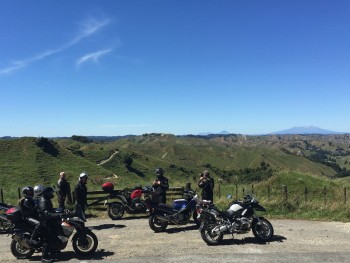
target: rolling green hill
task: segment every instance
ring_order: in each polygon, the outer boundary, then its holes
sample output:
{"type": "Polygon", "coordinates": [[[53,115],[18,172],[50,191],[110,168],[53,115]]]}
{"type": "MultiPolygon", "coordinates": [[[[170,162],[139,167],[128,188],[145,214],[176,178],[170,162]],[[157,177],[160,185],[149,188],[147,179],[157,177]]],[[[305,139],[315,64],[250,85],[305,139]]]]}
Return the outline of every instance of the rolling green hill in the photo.
{"type": "Polygon", "coordinates": [[[347,137],[339,139],[335,137],[287,136],[246,136],[242,135],[212,136],[176,136],[168,134],[146,134],[142,136],[133,136],[122,138],[112,141],[80,141],[69,138],[55,139],[25,137],[14,139],[0,139],[0,187],[12,196],[16,196],[18,187],[38,184],[55,185],[60,171],[66,171],[69,180],[73,186],[76,182],[79,174],[83,171],[90,173],[89,189],[100,189],[101,184],[107,180],[113,182],[117,188],[131,187],[137,184],[147,185],[153,181],[155,167],[163,167],[170,182],[171,186],[183,186],[187,181],[196,186],[199,173],[206,169],[210,170],[213,177],[217,180],[221,177],[227,185],[231,185],[236,175],[240,175],[239,179],[254,178],[259,174],[266,174],[266,179],[275,173],[286,172],[293,172],[332,179],[337,173],[331,166],[310,160],[307,156],[313,154],[318,149],[325,149],[327,154],[334,157],[346,169],[349,158],[348,152],[349,142],[347,137]],[[339,152],[338,157],[331,154],[339,152]]]}

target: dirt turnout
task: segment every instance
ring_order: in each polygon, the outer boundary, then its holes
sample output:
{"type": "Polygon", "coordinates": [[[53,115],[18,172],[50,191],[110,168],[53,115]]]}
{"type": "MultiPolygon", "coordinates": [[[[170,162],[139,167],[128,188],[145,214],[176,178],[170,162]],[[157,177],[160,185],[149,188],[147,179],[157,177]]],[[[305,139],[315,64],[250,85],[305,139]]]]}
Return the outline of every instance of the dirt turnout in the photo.
{"type": "MultiPolygon", "coordinates": [[[[225,236],[223,244],[218,246],[209,246],[205,244],[194,224],[183,226],[169,226],[164,233],[155,233],[148,227],[148,218],[130,218],[116,221],[108,219],[88,219],[87,225],[91,227],[99,240],[98,250],[93,259],[80,260],[76,259],[70,242],[66,249],[59,256],[58,261],[84,262],[102,259],[107,262],[132,262],[151,257],[171,257],[172,260],[166,262],[182,262],[194,255],[206,255],[208,259],[213,258],[213,263],[216,258],[228,253],[235,255],[244,253],[251,255],[265,255],[269,253],[273,254],[282,252],[286,254],[295,253],[316,254],[329,252],[337,254],[348,253],[350,245],[350,223],[301,221],[295,220],[271,220],[275,231],[275,238],[269,244],[261,244],[256,241],[252,233],[244,235],[237,235],[234,240],[229,236],[225,236]]],[[[17,261],[10,252],[10,245],[11,237],[3,233],[0,237],[0,262],[40,262],[40,254],[34,254],[31,261],[25,260],[17,261]]]]}

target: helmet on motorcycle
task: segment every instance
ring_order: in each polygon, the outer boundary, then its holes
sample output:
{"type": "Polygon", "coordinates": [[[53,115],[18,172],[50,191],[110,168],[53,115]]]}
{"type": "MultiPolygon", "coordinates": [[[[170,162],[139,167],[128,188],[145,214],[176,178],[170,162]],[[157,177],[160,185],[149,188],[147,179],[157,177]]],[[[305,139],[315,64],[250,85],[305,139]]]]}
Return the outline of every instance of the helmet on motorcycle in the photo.
{"type": "Polygon", "coordinates": [[[79,176],[79,180],[86,178],[87,179],[88,178],[88,174],[86,172],[82,172],[79,176]]]}
{"type": "Polygon", "coordinates": [[[244,198],[244,202],[250,202],[252,198],[250,195],[245,195],[244,198]]]}
{"type": "Polygon", "coordinates": [[[29,186],[27,186],[22,189],[22,193],[25,198],[32,198],[34,195],[34,191],[33,187],[29,186]]]}
{"type": "Polygon", "coordinates": [[[158,175],[162,176],[164,172],[162,168],[157,168],[155,171],[157,175],[158,175]]]}
{"type": "Polygon", "coordinates": [[[44,188],[42,185],[37,185],[35,186],[34,187],[34,196],[40,196],[41,195],[44,188]]]}
{"type": "Polygon", "coordinates": [[[44,188],[42,192],[42,196],[46,199],[51,199],[55,196],[54,195],[55,190],[51,187],[44,187],[44,188]]]}

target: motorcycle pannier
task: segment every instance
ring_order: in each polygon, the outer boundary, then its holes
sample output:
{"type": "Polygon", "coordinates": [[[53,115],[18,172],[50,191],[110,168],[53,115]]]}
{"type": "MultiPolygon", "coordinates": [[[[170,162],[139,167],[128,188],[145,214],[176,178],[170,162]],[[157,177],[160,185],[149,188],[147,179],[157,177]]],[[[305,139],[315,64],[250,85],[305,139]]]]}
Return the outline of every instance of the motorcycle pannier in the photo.
{"type": "Polygon", "coordinates": [[[112,192],[114,188],[114,187],[113,183],[109,182],[105,182],[107,183],[102,184],[102,190],[106,192],[112,192]]]}
{"type": "Polygon", "coordinates": [[[9,221],[13,222],[17,222],[21,220],[22,219],[22,215],[21,211],[19,207],[13,207],[9,209],[6,212],[6,216],[9,221]]]}

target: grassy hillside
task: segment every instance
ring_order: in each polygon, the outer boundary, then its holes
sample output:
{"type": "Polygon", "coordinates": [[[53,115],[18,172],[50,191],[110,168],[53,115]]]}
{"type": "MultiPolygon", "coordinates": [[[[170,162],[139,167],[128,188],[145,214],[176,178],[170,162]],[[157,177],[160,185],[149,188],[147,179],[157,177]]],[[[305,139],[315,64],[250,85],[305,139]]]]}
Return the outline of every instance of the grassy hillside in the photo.
{"type": "MultiPolygon", "coordinates": [[[[203,137],[187,136],[181,137],[164,134],[147,134],[142,136],[132,136],[112,141],[79,141],[70,139],[23,138],[8,140],[0,139],[0,188],[5,189],[5,195],[15,199],[17,195],[17,187],[36,184],[55,185],[60,171],[65,171],[72,186],[76,183],[79,174],[83,171],[90,173],[90,178],[88,186],[90,190],[100,189],[101,184],[106,181],[112,181],[118,188],[131,187],[137,184],[150,185],[154,178],[154,168],[159,167],[164,167],[166,176],[170,179],[170,186],[183,186],[187,182],[191,182],[194,187],[197,182],[199,173],[207,168],[217,183],[222,178],[222,193],[233,191],[237,178],[243,178],[264,173],[266,169],[272,177],[266,182],[260,183],[279,184],[286,184],[285,180],[290,177],[302,175],[304,179],[300,180],[295,178],[301,185],[308,184],[312,186],[316,183],[307,181],[312,179],[323,180],[336,176],[336,171],[327,165],[312,161],[306,155],[314,153],[315,149],[327,149],[327,153],[334,157],[337,152],[343,154],[339,157],[346,166],[348,141],[346,137],[339,140],[332,137],[254,136],[235,135],[203,137]],[[286,179],[275,176],[285,174],[286,179]]],[[[349,182],[346,176],[341,182],[349,182]]]]}

